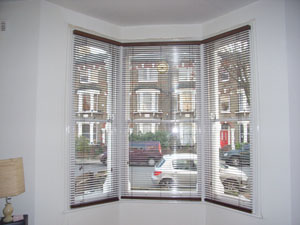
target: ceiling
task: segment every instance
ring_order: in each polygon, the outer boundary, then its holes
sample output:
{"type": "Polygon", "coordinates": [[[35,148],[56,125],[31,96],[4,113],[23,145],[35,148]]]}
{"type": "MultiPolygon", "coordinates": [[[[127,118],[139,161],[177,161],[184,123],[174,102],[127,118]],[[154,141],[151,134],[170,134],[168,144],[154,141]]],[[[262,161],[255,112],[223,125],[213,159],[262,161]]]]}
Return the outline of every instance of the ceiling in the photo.
{"type": "Polygon", "coordinates": [[[83,0],[48,0],[48,1],[72,10],[121,26],[155,25],[162,24],[192,24],[201,23],[225,14],[254,2],[258,0],[83,0]]]}

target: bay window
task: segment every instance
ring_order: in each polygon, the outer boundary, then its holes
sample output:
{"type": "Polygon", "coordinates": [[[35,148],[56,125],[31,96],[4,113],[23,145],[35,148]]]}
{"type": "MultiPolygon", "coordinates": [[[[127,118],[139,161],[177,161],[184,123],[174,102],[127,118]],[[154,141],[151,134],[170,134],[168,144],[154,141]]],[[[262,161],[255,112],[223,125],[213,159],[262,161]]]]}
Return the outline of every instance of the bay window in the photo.
{"type": "Polygon", "coordinates": [[[72,112],[73,127],[70,145],[71,168],[70,173],[70,198],[71,208],[95,202],[105,202],[122,198],[149,199],[171,199],[205,201],[249,212],[253,211],[253,134],[252,85],[250,65],[250,26],[246,26],[203,41],[183,42],[141,43],[121,43],[92,35],[79,31],[74,31],[74,46],[72,96],[73,105],[72,112]],[[87,171],[85,162],[98,159],[93,172],[87,171]]]}

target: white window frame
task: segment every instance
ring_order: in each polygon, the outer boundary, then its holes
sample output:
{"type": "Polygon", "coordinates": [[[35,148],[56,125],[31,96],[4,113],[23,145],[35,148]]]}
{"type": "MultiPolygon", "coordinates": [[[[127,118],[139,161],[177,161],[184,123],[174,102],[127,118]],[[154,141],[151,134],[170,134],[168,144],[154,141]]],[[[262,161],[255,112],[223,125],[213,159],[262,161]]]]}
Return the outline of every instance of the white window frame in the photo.
{"type": "Polygon", "coordinates": [[[156,123],[138,123],[138,131],[143,134],[148,133],[148,132],[155,133],[156,131],[156,123]],[[149,126],[150,124],[150,131],[147,131],[145,128],[145,126],[149,126]]]}
{"type": "Polygon", "coordinates": [[[156,68],[150,67],[143,67],[138,69],[138,82],[157,82],[158,80],[158,72],[156,68]],[[145,75],[146,73],[146,77],[145,75]],[[145,78],[147,79],[144,79],[145,78]]]}
{"type": "Polygon", "coordinates": [[[184,63],[183,66],[178,68],[178,80],[179,82],[190,81],[192,80],[193,68],[191,67],[184,67],[184,63]]]}
{"type": "Polygon", "coordinates": [[[196,136],[196,128],[195,123],[180,123],[179,126],[179,131],[180,141],[181,145],[185,146],[189,145],[193,145],[195,144],[196,136]],[[190,135],[191,137],[186,142],[186,134],[190,135]],[[188,131],[190,132],[185,132],[188,131]]]}
{"type": "Polygon", "coordinates": [[[195,110],[195,100],[196,90],[192,89],[180,89],[176,91],[178,92],[178,94],[179,102],[178,100],[179,104],[179,111],[182,112],[194,112],[195,110]],[[184,102],[182,98],[182,95],[187,93],[191,95],[191,102],[184,102]],[[187,104],[191,104],[191,110],[184,110],[184,105],[187,104]]]}
{"type": "Polygon", "coordinates": [[[99,83],[99,68],[96,69],[95,65],[93,65],[93,68],[88,68],[83,70],[79,68],[80,78],[80,83],[84,84],[93,83],[99,83]],[[86,78],[83,78],[84,77],[86,78]],[[88,81],[85,81],[86,80],[88,81]]]}
{"type": "Polygon", "coordinates": [[[250,123],[250,121],[238,121],[237,123],[239,126],[239,142],[242,143],[247,143],[251,140],[248,140],[248,126],[250,123]],[[241,139],[241,135],[243,135],[243,142],[241,139]],[[242,124],[243,130],[240,129],[241,127],[242,124]]]}
{"type": "Polygon", "coordinates": [[[158,112],[158,103],[160,91],[155,89],[141,89],[136,91],[137,97],[137,112],[158,112]],[[151,94],[151,106],[149,110],[148,109],[144,109],[144,94],[151,94]]]}
{"type": "Polygon", "coordinates": [[[229,72],[225,71],[226,70],[222,67],[221,67],[218,72],[219,72],[220,80],[221,82],[225,82],[229,81],[230,76],[229,72]],[[223,74],[226,74],[227,78],[225,79],[224,80],[223,74]]]}
{"type": "Polygon", "coordinates": [[[78,135],[77,137],[79,138],[84,135],[83,134],[82,129],[83,125],[89,125],[89,144],[92,145],[100,143],[98,142],[97,141],[97,137],[98,135],[97,130],[98,132],[97,128],[97,125],[99,125],[99,122],[76,122],[77,127],[78,131],[77,135],[78,135]],[[94,126],[96,126],[95,128],[96,132],[95,134],[94,133],[94,126]],[[97,135],[96,136],[95,143],[94,140],[94,135],[97,135]]]}
{"type": "Polygon", "coordinates": [[[98,100],[99,100],[100,91],[96,90],[79,90],[77,91],[78,99],[78,112],[81,113],[87,113],[98,112],[99,108],[97,101],[98,100]],[[90,100],[89,105],[90,103],[90,110],[84,111],[83,108],[83,95],[86,94],[90,95],[90,100]],[[96,100],[96,110],[95,107],[95,98],[96,100]]]}
{"type": "Polygon", "coordinates": [[[220,113],[231,113],[231,109],[230,105],[231,101],[231,95],[227,94],[229,95],[220,95],[220,101],[219,99],[220,103],[220,113]],[[228,108],[227,110],[223,110],[222,105],[222,103],[228,103],[228,108]]]}
{"type": "Polygon", "coordinates": [[[247,97],[246,97],[244,89],[240,89],[237,91],[238,97],[238,106],[239,112],[250,112],[250,107],[247,102],[247,97]]]}

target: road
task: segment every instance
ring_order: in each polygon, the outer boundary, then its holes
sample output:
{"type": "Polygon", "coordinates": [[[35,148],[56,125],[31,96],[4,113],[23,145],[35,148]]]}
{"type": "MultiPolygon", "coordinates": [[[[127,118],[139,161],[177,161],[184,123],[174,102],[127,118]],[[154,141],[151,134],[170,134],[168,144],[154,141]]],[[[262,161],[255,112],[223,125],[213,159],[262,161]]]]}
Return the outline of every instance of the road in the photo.
{"type": "MultiPolygon", "coordinates": [[[[131,187],[134,189],[151,189],[156,188],[152,183],[151,176],[154,170],[154,167],[142,166],[130,166],[129,171],[129,178],[131,183],[131,187]]],[[[95,173],[99,171],[104,171],[106,170],[106,166],[99,162],[99,163],[86,164],[82,166],[83,165],[76,165],[76,169],[75,170],[76,176],[78,176],[84,173],[89,172],[93,172],[95,173]]],[[[240,171],[241,170],[249,177],[251,173],[251,169],[247,166],[239,167],[240,171]]]]}

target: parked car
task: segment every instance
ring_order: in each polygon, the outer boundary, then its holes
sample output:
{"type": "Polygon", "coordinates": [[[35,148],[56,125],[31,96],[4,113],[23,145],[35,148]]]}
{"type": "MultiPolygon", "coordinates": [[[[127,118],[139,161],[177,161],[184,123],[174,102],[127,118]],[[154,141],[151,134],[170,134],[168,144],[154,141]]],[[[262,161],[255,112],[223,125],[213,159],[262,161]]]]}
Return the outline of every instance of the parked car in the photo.
{"type": "MultiPolygon", "coordinates": [[[[181,154],[164,155],[160,161],[155,165],[154,171],[152,175],[152,181],[154,185],[159,185],[168,188],[174,186],[181,188],[189,187],[196,187],[197,181],[197,155],[188,153],[179,153],[181,154]]],[[[227,166],[229,165],[220,164],[220,180],[223,185],[225,190],[236,191],[243,190],[247,188],[248,177],[244,172],[235,167],[227,166]]]]}
{"type": "Polygon", "coordinates": [[[220,160],[226,161],[225,162],[226,164],[234,166],[239,166],[245,164],[250,164],[250,144],[245,144],[239,149],[232,150],[226,151],[220,151],[220,160]]]}
{"type": "MultiPolygon", "coordinates": [[[[161,145],[159,141],[139,141],[135,142],[130,142],[129,147],[129,164],[132,165],[145,165],[154,166],[156,162],[160,160],[162,156],[161,145]]],[[[100,161],[104,164],[108,163],[107,162],[107,152],[104,152],[104,153],[100,155],[100,161]]]]}

